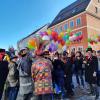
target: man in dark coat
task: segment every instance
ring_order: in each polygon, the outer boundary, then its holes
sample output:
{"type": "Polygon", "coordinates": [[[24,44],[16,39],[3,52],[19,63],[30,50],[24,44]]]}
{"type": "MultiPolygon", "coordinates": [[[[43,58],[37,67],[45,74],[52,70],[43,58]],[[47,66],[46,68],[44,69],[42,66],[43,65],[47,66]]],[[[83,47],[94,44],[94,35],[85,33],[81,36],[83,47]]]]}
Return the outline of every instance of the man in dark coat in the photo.
{"type": "Polygon", "coordinates": [[[83,89],[84,85],[84,80],[83,76],[84,74],[84,70],[82,66],[83,62],[83,60],[82,55],[80,51],[77,51],[76,53],[75,62],[74,60],[75,68],[75,72],[76,78],[78,85],[82,87],[83,89]]]}
{"type": "Polygon", "coordinates": [[[97,94],[98,95],[96,86],[97,80],[97,74],[98,62],[97,57],[92,55],[92,48],[89,48],[86,50],[87,54],[86,61],[84,61],[85,65],[85,78],[86,82],[90,85],[90,88],[91,92],[90,93],[95,96],[95,94],[97,98],[97,94]]]}
{"type": "Polygon", "coordinates": [[[5,55],[5,50],[4,49],[0,49],[0,100],[1,100],[3,92],[4,86],[8,73],[9,69],[8,71],[8,62],[3,60],[5,55]]]}
{"type": "MultiPolygon", "coordinates": [[[[58,94],[61,94],[62,99],[64,97],[65,93],[64,93],[64,68],[63,68],[63,62],[59,58],[54,60],[54,62],[53,62],[53,78],[56,85],[58,86],[59,89],[58,94]]],[[[58,97],[59,97],[59,96],[58,97]]],[[[60,99],[60,98],[59,99],[60,99]]]]}
{"type": "Polygon", "coordinates": [[[63,67],[64,67],[65,77],[65,87],[67,91],[67,94],[68,98],[69,98],[74,95],[74,93],[72,89],[72,65],[71,60],[68,56],[68,54],[65,50],[62,55],[63,67]]]}
{"type": "Polygon", "coordinates": [[[100,85],[100,49],[98,52],[97,50],[98,58],[98,65],[97,78],[97,83],[99,87],[100,85]]]}

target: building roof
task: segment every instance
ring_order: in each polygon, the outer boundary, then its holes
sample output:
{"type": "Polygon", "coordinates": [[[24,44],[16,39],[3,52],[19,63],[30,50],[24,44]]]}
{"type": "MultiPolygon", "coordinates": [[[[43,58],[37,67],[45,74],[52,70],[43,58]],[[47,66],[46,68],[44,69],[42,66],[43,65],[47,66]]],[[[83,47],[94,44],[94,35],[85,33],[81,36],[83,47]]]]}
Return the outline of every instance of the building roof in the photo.
{"type": "Polygon", "coordinates": [[[19,41],[17,42],[20,42],[24,40],[32,35],[36,33],[40,30],[47,25],[49,24],[47,24],[43,26],[33,32],[29,35],[25,37],[19,41]]]}
{"type": "Polygon", "coordinates": [[[17,42],[17,45],[18,49],[23,48],[27,46],[27,43],[28,39],[32,37],[33,35],[34,37],[34,33],[35,34],[42,31],[46,31],[48,27],[50,24],[48,24],[50,23],[46,24],[35,31],[33,32],[29,35],[23,38],[17,42]]]}
{"type": "Polygon", "coordinates": [[[78,0],[76,1],[70,5],[60,11],[53,21],[50,25],[49,27],[53,27],[52,26],[57,24],[72,17],[86,10],[87,7],[91,0],[78,0]]]}

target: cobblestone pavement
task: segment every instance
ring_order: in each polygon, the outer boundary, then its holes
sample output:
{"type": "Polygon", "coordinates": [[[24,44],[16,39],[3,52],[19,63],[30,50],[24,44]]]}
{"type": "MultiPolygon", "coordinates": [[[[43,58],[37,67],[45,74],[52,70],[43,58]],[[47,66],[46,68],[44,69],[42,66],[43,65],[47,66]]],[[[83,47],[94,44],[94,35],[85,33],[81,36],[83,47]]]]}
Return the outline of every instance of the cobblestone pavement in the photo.
{"type": "MultiPolygon", "coordinates": [[[[67,99],[58,99],[54,98],[53,100],[95,100],[95,97],[87,95],[87,92],[78,87],[77,88],[76,87],[74,91],[75,95],[71,98],[69,99],[65,98],[67,99]]],[[[98,99],[96,100],[100,100],[100,98],[98,99]]],[[[31,99],[34,100],[36,99],[31,99]]]]}
{"type": "MultiPolygon", "coordinates": [[[[95,97],[87,95],[87,92],[79,88],[75,88],[74,92],[75,94],[72,98],[68,99],[61,99],[64,100],[95,100],[95,97]]],[[[56,100],[62,100],[60,99],[53,99],[56,100]]],[[[99,98],[96,100],[100,100],[100,96],[99,98]]],[[[100,89],[99,88],[99,90],[100,90],[100,89]]]]}

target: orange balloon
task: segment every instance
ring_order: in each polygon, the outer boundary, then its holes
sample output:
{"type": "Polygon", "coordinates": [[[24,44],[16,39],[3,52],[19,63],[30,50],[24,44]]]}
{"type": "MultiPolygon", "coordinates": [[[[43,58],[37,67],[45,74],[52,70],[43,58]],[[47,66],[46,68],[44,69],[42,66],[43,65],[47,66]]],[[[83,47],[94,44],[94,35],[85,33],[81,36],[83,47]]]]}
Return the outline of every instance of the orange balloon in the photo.
{"type": "Polygon", "coordinates": [[[58,37],[58,41],[61,41],[62,39],[63,38],[59,35],[58,37]]]}
{"type": "Polygon", "coordinates": [[[36,43],[34,39],[30,39],[28,43],[30,45],[34,47],[36,46],[36,43]]]}

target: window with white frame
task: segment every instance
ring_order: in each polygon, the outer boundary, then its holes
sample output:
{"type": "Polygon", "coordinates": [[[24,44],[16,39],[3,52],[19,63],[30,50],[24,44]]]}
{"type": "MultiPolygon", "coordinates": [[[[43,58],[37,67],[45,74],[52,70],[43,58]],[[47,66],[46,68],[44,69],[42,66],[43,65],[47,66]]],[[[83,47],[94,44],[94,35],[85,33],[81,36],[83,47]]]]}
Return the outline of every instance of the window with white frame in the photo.
{"type": "Polygon", "coordinates": [[[61,25],[60,30],[61,33],[63,30],[61,25]]]}
{"type": "Polygon", "coordinates": [[[77,26],[81,24],[81,18],[77,18],[76,23],[77,26]]]}
{"type": "Polygon", "coordinates": [[[68,24],[67,22],[64,26],[64,30],[67,30],[68,28],[68,24]]]}
{"type": "Polygon", "coordinates": [[[59,29],[55,28],[55,32],[58,32],[58,30],[59,29]]]}
{"type": "Polygon", "coordinates": [[[70,28],[73,28],[74,26],[74,21],[70,21],[70,28]]]}

